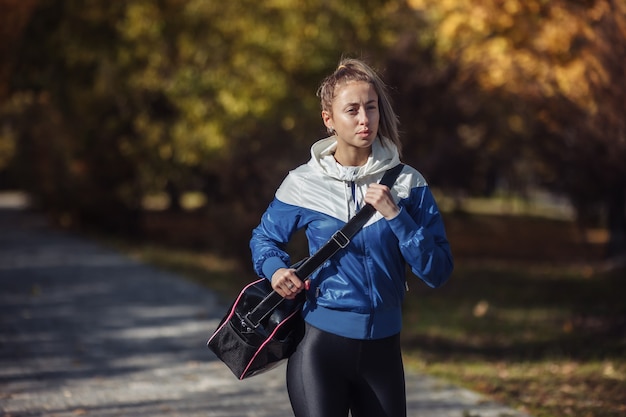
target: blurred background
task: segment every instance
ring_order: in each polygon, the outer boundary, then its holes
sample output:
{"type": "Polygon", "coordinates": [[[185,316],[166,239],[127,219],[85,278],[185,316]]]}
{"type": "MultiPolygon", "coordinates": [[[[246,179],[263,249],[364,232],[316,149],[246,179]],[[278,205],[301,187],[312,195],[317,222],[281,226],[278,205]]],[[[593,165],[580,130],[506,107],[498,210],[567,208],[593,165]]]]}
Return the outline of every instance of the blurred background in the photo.
{"type": "MultiPolygon", "coordinates": [[[[574,228],[523,244],[525,225],[502,227],[497,244],[485,251],[512,250],[522,257],[545,254],[540,245],[567,245],[573,241],[590,246],[580,253],[570,246],[570,254],[597,259],[626,253],[626,73],[626,5],[621,1],[464,0],[266,1],[139,0],[119,2],[100,0],[1,0],[0,11],[0,188],[27,191],[35,205],[64,227],[95,228],[132,237],[154,238],[246,256],[249,235],[286,172],[309,158],[309,146],[324,135],[315,88],[343,56],[364,58],[380,71],[390,87],[401,122],[405,161],[419,168],[437,192],[443,210],[451,213],[449,230],[454,236],[467,220],[455,221],[463,213],[528,214],[573,222],[574,228]]],[[[459,235],[456,256],[472,255],[473,244],[459,235]]]]}
{"type": "Polygon", "coordinates": [[[378,69],[389,86],[401,123],[405,162],[423,172],[440,203],[457,266],[451,282],[438,291],[413,284],[406,298],[403,340],[407,366],[444,377],[531,411],[534,416],[623,416],[626,411],[626,306],[624,302],[626,245],[626,8],[624,0],[131,0],[0,0],[0,191],[12,205],[26,204],[49,218],[56,226],[114,241],[122,249],[145,260],[180,271],[225,295],[233,294],[250,275],[249,236],[286,173],[309,159],[309,145],[326,135],[315,93],[321,80],[333,70],[342,56],[362,58],[378,69]]]}

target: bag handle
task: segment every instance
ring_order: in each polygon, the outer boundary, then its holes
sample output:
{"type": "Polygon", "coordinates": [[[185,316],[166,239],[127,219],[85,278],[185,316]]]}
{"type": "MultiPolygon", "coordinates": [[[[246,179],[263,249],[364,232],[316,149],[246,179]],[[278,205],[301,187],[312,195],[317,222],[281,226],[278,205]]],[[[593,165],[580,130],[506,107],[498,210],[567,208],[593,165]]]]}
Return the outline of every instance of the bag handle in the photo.
{"type": "MultiPolygon", "coordinates": [[[[316,270],[328,259],[340,250],[346,247],[350,242],[353,236],[363,227],[377,210],[370,204],[366,204],[362,209],[339,230],[313,255],[297,263],[294,267],[296,267],[295,274],[303,281],[316,270]]],[[[259,323],[277,307],[284,299],[277,291],[272,291],[250,312],[244,318],[246,324],[253,328],[258,327],[259,323]]],[[[401,163],[386,171],[379,183],[391,188],[405,165],[401,163]]]]}

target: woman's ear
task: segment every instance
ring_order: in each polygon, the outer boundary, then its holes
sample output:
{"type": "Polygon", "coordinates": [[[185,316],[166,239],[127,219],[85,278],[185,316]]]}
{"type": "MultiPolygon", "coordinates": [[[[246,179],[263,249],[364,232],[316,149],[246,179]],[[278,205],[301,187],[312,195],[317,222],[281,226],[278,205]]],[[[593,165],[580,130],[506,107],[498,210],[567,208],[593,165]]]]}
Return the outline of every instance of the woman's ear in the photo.
{"type": "Polygon", "coordinates": [[[329,112],[324,110],[321,114],[323,121],[325,125],[329,131],[334,131],[334,129],[332,121],[332,116],[329,112]]]}

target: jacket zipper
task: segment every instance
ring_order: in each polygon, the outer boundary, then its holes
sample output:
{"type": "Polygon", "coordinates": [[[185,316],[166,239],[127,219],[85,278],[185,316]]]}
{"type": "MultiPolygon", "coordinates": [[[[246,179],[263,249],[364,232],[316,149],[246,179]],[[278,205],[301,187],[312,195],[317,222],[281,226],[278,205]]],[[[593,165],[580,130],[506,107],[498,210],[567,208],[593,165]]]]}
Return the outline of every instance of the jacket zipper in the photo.
{"type": "MultiPolygon", "coordinates": [[[[373,284],[370,272],[370,269],[366,267],[365,269],[367,277],[365,277],[368,289],[368,298],[370,305],[370,313],[368,321],[367,337],[371,339],[373,332],[372,328],[374,320],[374,309],[372,297],[373,297],[373,284]]],[[[357,194],[357,185],[355,181],[350,181],[350,185],[352,200],[352,204],[349,204],[349,218],[356,214],[360,209],[359,200],[357,194]],[[354,213],[352,213],[352,207],[354,207],[354,213]]],[[[365,239],[358,238],[362,250],[365,255],[366,252],[366,243],[365,239]]],[[[356,243],[353,239],[353,243],[357,244],[356,243]]]]}

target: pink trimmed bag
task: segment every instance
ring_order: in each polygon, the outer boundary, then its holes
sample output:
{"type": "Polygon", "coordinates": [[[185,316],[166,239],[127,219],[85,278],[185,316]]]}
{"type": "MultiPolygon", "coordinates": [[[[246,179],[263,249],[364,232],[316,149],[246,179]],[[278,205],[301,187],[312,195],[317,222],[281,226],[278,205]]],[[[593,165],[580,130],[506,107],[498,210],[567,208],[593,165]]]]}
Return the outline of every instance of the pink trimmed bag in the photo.
{"type": "Polygon", "coordinates": [[[241,380],[274,368],[293,353],[304,334],[304,323],[301,313],[301,309],[304,299],[304,291],[294,300],[271,298],[275,294],[268,279],[261,278],[246,286],[240,293],[214,333],[208,341],[208,346],[231,370],[235,376],[241,380]]]}

